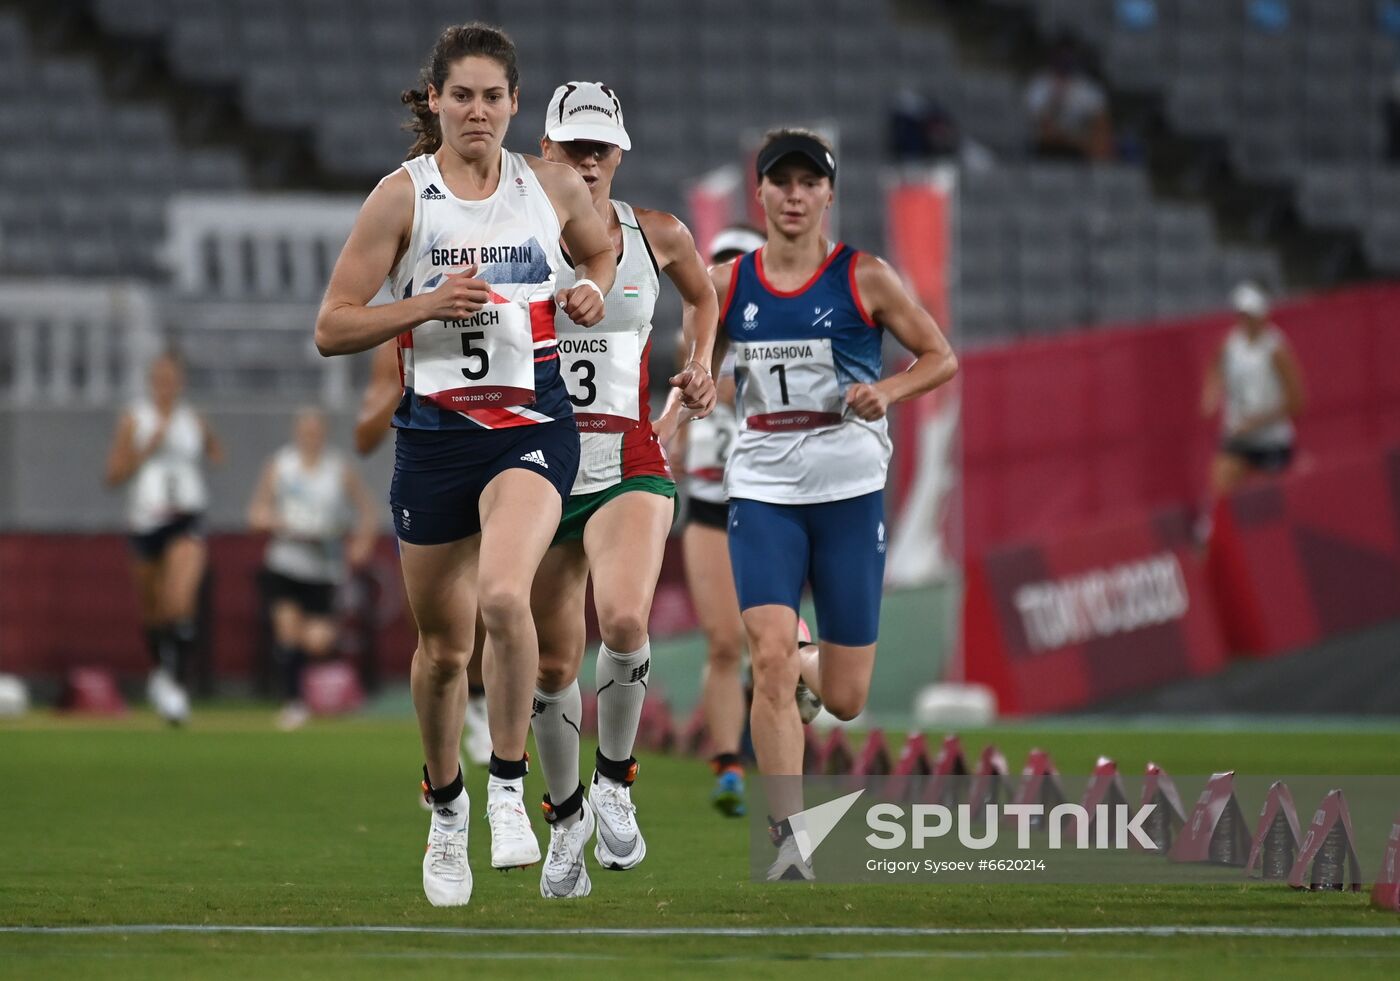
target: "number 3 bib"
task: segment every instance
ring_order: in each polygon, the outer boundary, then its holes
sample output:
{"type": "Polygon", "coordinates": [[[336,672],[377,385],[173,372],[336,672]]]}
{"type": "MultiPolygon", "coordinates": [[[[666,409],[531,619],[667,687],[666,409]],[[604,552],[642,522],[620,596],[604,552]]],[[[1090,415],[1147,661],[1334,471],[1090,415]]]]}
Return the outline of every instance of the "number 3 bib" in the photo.
{"type": "Polygon", "coordinates": [[[742,384],[742,402],[740,413],[746,428],[765,431],[782,431],[816,429],[837,425],[841,422],[844,409],[841,387],[836,372],[830,338],[784,341],[735,343],[737,372],[742,384]]]}
{"type": "Polygon", "coordinates": [[[490,304],[462,320],[431,321],[413,330],[414,392],[422,399],[441,408],[458,411],[483,408],[525,405],[535,402],[533,339],[527,303],[490,304]]]}
{"type": "Polygon", "coordinates": [[[560,333],[557,349],[561,360],[561,369],[574,409],[576,424],[580,432],[623,433],[635,428],[639,420],[640,352],[638,335],[632,331],[593,333],[560,333]]]}

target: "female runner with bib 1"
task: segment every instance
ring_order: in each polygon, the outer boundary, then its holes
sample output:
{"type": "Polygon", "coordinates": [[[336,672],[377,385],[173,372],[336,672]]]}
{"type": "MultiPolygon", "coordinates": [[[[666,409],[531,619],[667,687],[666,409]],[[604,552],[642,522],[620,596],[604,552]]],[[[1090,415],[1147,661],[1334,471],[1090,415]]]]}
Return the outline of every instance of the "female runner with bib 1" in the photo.
{"type": "Polygon", "coordinates": [[[957,362],[934,320],[909,296],[895,272],[880,259],[829,241],[822,232],[822,219],[833,198],[836,164],[830,145],[811,132],[787,129],[768,133],[757,157],[758,196],[766,216],[767,242],[761,249],[711,270],[721,305],[721,327],[735,354],[739,434],[726,466],[731,560],[751,657],[753,677],[752,737],[766,792],[778,854],[769,878],[812,878],[810,867],[797,850],[787,818],[802,808],[803,737],[795,691],[803,681],[837,718],[852,719],[865,705],[875,656],[886,545],[882,499],[891,448],[885,418],[887,406],[934,389],[955,375],[957,362]],[[804,584],[812,586],[820,646],[796,649],[798,607],[804,584]],[[908,371],[881,379],[881,343],[885,329],[916,357],[908,371]]]}
{"type": "Polygon", "coordinates": [[[582,180],[570,168],[503,150],[502,141],[519,102],[514,45],[496,29],[474,24],[445,30],[435,45],[419,91],[405,93],[419,135],[407,162],[371,192],[338,261],[317,320],[316,344],[323,355],[355,354],[398,336],[403,360],[404,393],[396,414],[396,464],[390,496],[406,588],[420,636],[412,667],[412,689],[425,757],[425,793],[434,806],[422,875],[425,893],[433,905],[465,905],[473,883],[466,856],[468,804],[458,759],[466,692],[466,672],[478,606],[491,644],[485,667],[492,745],[487,807],[493,868],[533,865],[541,856],[523,804],[525,748],[538,661],[537,641],[529,604],[531,581],[553,536],[578,465],[578,439],[555,348],[555,303],[576,324],[600,322],[616,268],[613,250],[582,180]],[[573,287],[554,296],[561,238],[575,258],[578,277],[573,287]],[[387,275],[398,302],[367,306],[387,275]]]}
{"type": "MultiPolygon", "coordinates": [[[[595,858],[606,869],[633,869],[647,854],[630,793],[637,770],[633,751],[647,685],[650,657],[648,621],[667,536],[675,514],[676,485],[650,418],[648,370],[653,311],[663,270],[681,294],[687,365],[669,381],[675,389],[662,423],[672,424],[682,405],[700,417],[714,408],[715,388],[710,371],[718,302],[688,229],[674,216],[610,200],[613,178],[630,143],[618,97],[601,83],[570,82],[557,88],[548,108],[541,155],[572,167],[585,181],[617,255],[618,271],[603,320],[587,331],[558,319],[560,359],[582,440],[581,464],[560,528],[534,582],[533,608],[540,639],[540,674],[531,724],[548,790],[544,807],[552,834],[540,881],[544,898],[580,898],[592,890],[582,854],[596,827],[595,858]],[[591,572],[601,640],[596,669],[599,744],[587,799],[579,778],[581,694],[577,679],[586,643],[585,596],[591,572]]],[[[564,269],[559,283],[570,283],[580,270],[564,269]]]]}

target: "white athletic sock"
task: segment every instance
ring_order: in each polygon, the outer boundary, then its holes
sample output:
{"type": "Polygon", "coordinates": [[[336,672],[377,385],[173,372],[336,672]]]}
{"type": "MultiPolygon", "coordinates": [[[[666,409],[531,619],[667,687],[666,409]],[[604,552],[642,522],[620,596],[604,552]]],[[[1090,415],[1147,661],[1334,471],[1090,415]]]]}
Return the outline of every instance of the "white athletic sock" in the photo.
{"type": "Polygon", "coordinates": [[[616,762],[622,762],[632,757],[647,687],[646,683],[650,662],[650,647],[648,639],[637,652],[617,653],[601,643],[597,661],[596,671],[599,750],[603,756],[616,762]]]}
{"type": "Polygon", "coordinates": [[[433,802],[433,823],[444,830],[458,830],[466,823],[468,804],[468,796],[465,789],[450,802],[433,802]]]}
{"type": "Polygon", "coordinates": [[[556,805],[567,801],[580,784],[580,728],[582,717],[582,705],[580,688],[576,680],[560,692],[549,693],[535,688],[531,725],[549,796],[556,805]]]}

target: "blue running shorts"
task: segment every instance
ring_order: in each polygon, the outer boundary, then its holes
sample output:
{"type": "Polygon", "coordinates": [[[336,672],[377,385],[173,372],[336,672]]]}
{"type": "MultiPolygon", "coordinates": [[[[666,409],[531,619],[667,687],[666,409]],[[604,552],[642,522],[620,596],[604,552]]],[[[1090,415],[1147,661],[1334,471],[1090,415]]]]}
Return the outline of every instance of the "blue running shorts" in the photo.
{"type": "Polygon", "coordinates": [[[883,490],[857,497],[818,504],[774,504],[745,499],[732,499],[729,504],[728,542],[741,610],[764,605],[783,605],[798,610],[804,585],[810,584],[815,605],[819,638],[842,646],[866,646],[877,641],[887,540],[883,520],[883,490]]]}

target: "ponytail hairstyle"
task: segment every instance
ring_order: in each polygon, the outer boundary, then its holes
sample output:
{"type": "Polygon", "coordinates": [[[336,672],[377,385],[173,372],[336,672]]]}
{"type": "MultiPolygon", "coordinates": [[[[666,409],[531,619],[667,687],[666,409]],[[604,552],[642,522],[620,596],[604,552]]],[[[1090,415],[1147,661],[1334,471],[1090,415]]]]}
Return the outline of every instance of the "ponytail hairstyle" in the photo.
{"type": "Polygon", "coordinates": [[[401,101],[409,107],[412,117],[403,127],[417,135],[405,159],[436,151],[442,144],[440,125],[436,114],[429,108],[428,93],[429,86],[441,96],[450,67],[464,57],[477,56],[490,58],[499,64],[507,76],[509,93],[513,96],[518,91],[519,75],[514,44],[502,30],[478,22],[446,28],[435,43],[427,63],[420,72],[418,88],[402,91],[401,101]]]}

